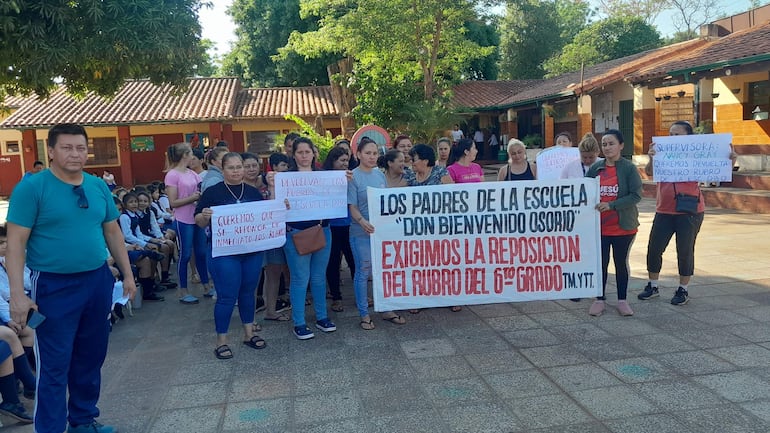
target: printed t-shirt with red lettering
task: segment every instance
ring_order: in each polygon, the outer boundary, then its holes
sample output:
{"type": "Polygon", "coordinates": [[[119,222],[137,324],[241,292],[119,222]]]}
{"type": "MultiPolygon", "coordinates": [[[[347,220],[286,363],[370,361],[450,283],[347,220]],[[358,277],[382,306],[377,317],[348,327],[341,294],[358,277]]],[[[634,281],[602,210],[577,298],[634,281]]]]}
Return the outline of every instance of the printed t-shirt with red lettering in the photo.
{"type": "MultiPolygon", "coordinates": [[[[600,202],[610,202],[615,201],[618,197],[618,185],[617,170],[615,166],[605,166],[607,167],[599,172],[600,186],[600,202]]],[[[620,227],[619,222],[619,216],[616,210],[612,209],[601,213],[601,236],[620,236],[634,234],[638,231],[636,228],[632,230],[626,230],[620,227]]]]}

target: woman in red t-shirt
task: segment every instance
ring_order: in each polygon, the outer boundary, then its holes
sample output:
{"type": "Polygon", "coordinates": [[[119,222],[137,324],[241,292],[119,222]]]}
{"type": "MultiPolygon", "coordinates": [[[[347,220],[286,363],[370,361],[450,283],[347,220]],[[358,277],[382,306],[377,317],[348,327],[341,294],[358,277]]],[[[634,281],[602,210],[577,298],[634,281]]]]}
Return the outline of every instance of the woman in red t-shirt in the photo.
{"type": "Polygon", "coordinates": [[[628,256],[639,226],[637,205],[641,199],[642,181],[635,165],[621,156],[623,145],[623,137],[619,130],[608,130],[602,138],[601,146],[605,159],[594,164],[587,173],[586,177],[598,177],[600,182],[600,202],[595,208],[601,212],[601,241],[603,284],[603,294],[590,306],[589,315],[600,316],[605,308],[605,290],[608,277],[608,267],[611,248],[615,269],[618,301],[617,308],[619,313],[624,316],[630,316],[634,313],[626,301],[629,276],[628,256]]]}

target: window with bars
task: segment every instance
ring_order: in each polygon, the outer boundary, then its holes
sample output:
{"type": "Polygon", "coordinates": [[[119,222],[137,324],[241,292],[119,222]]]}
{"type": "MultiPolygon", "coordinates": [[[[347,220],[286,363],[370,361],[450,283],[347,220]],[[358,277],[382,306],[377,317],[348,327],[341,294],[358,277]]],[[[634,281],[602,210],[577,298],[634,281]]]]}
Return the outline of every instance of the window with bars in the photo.
{"type": "Polygon", "coordinates": [[[96,137],[89,139],[88,152],[88,158],[86,166],[95,166],[116,165],[119,163],[117,141],[115,137],[96,137]]]}

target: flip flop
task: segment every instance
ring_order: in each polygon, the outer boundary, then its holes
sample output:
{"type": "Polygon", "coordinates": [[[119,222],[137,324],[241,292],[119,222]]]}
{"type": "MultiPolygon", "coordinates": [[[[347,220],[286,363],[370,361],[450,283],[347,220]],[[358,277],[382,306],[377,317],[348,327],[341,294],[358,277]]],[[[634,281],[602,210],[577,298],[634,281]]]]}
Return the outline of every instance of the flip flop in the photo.
{"type": "Polygon", "coordinates": [[[249,341],[243,341],[242,343],[247,346],[258,350],[266,348],[266,344],[265,340],[260,337],[256,335],[253,335],[249,341]]]}
{"type": "Polygon", "coordinates": [[[215,356],[219,359],[229,359],[233,358],[233,354],[231,349],[230,349],[228,345],[225,344],[218,347],[214,350],[215,356]]]}
{"type": "Polygon", "coordinates": [[[290,319],[288,316],[281,314],[274,318],[264,317],[264,320],[268,321],[272,321],[281,322],[289,321],[290,319]]]}
{"type": "Polygon", "coordinates": [[[449,308],[453,312],[460,312],[462,309],[462,307],[460,306],[453,306],[449,308]]]}
{"type": "Polygon", "coordinates": [[[399,315],[395,315],[391,317],[382,317],[383,320],[390,322],[397,325],[402,325],[406,323],[405,319],[401,316],[399,315]]]}
{"type": "Polygon", "coordinates": [[[197,304],[199,303],[199,299],[189,294],[178,300],[180,303],[185,304],[197,304]]]}
{"type": "Polygon", "coordinates": [[[372,321],[370,317],[369,319],[360,321],[360,327],[364,330],[371,330],[375,329],[374,323],[372,321]]]}

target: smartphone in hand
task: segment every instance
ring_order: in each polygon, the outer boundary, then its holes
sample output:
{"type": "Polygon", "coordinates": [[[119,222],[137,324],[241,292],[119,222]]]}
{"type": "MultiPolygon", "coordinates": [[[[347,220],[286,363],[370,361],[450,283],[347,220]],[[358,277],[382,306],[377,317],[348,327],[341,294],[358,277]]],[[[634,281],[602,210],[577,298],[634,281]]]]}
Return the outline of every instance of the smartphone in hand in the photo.
{"type": "Polygon", "coordinates": [[[28,313],[27,320],[27,326],[35,330],[46,318],[45,316],[34,309],[30,309],[28,313]]]}

